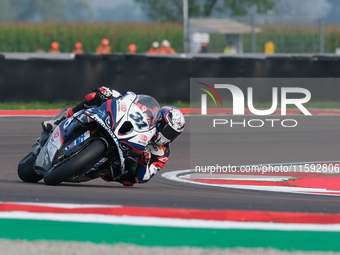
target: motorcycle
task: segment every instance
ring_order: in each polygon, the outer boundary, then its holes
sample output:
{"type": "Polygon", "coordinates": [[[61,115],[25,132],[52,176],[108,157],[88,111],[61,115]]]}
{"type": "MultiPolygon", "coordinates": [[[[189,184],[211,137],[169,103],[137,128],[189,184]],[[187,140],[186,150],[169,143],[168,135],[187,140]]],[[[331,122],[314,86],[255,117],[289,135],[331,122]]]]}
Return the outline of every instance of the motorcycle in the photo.
{"type": "MultiPolygon", "coordinates": [[[[57,185],[63,182],[78,182],[89,180],[84,177],[89,175],[100,177],[104,172],[109,171],[114,181],[126,173],[125,166],[125,159],[130,158],[137,159],[144,150],[151,138],[155,135],[154,114],[159,108],[158,102],[150,96],[144,95],[137,95],[131,92],[127,92],[125,96],[115,99],[108,100],[99,107],[77,112],[73,116],[62,121],[49,135],[46,142],[41,143],[42,135],[37,146],[34,150],[21,160],[18,166],[18,175],[21,180],[25,182],[36,183],[43,179],[46,185],[57,185]]],[[[59,119],[64,114],[63,110],[55,119],[59,119]]]]}

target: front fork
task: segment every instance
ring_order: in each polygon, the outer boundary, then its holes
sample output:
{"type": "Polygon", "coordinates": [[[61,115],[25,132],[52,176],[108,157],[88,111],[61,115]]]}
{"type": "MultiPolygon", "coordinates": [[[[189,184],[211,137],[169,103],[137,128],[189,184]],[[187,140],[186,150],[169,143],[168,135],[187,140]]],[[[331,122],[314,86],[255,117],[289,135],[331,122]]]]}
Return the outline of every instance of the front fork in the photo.
{"type": "Polygon", "coordinates": [[[39,144],[41,149],[43,146],[44,146],[48,139],[50,134],[44,130],[42,130],[40,137],[39,139],[38,137],[38,144],[39,142],[38,148],[39,146],[39,144]]]}
{"type": "Polygon", "coordinates": [[[47,132],[43,130],[42,131],[40,136],[37,140],[37,143],[32,146],[32,147],[36,146],[36,147],[33,151],[33,153],[37,156],[39,153],[42,147],[44,146],[48,139],[50,134],[47,132]]]}

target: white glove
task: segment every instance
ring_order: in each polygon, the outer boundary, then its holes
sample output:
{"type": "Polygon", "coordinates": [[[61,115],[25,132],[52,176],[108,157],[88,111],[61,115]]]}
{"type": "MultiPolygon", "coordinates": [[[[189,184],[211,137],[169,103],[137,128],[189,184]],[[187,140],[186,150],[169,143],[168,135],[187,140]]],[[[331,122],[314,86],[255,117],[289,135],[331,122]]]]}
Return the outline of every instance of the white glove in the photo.
{"type": "Polygon", "coordinates": [[[100,86],[100,91],[105,97],[110,98],[118,98],[122,96],[119,92],[110,88],[109,88],[102,86],[101,88],[100,86]]]}

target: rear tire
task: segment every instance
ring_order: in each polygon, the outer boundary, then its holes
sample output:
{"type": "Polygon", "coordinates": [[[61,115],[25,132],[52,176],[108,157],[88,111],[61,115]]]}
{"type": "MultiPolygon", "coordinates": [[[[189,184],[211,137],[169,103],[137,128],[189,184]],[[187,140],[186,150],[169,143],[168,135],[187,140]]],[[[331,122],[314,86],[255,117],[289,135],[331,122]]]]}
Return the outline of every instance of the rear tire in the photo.
{"type": "Polygon", "coordinates": [[[72,158],[66,162],[57,167],[50,172],[44,175],[44,180],[45,184],[50,185],[57,185],[77,173],[83,169],[90,168],[99,157],[104,153],[106,146],[102,141],[98,140],[94,140],[92,143],[77,154],[72,158]]]}
{"type": "Polygon", "coordinates": [[[18,167],[18,175],[21,180],[25,182],[34,183],[36,183],[42,179],[44,177],[39,176],[35,171],[33,167],[36,160],[36,155],[32,152],[31,152],[19,162],[18,167]]]}

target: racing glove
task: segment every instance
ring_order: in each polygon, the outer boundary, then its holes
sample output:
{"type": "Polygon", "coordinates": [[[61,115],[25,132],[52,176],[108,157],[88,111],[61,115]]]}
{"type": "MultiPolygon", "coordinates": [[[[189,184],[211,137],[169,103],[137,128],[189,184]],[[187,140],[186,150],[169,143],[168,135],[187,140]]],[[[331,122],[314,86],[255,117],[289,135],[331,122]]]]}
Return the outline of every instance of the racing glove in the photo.
{"type": "Polygon", "coordinates": [[[106,100],[111,99],[118,98],[122,96],[118,91],[111,89],[107,87],[101,86],[103,87],[98,87],[93,91],[97,92],[101,92],[99,93],[104,97],[105,97],[106,100]]]}

